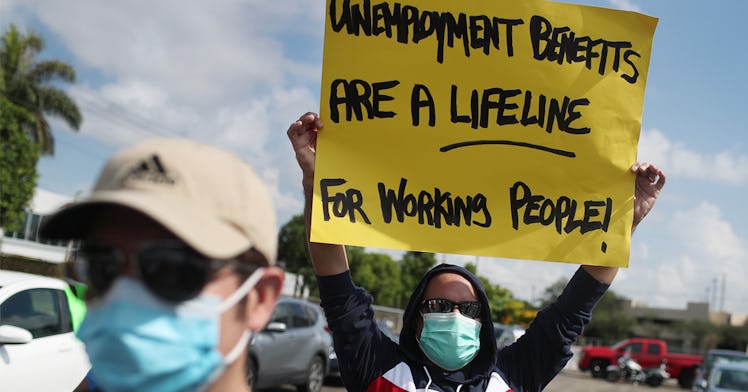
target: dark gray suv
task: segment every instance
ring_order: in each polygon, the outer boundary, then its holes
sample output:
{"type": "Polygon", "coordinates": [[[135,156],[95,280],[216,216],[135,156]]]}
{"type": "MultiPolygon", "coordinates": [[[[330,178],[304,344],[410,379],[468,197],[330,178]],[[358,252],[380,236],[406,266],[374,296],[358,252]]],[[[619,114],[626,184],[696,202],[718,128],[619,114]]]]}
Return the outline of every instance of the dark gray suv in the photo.
{"type": "Polygon", "coordinates": [[[248,382],[253,390],[288,384],[296,385],[297,390],[304,392],[319,392],[329,369],[329,357],[331,346],[331,337],[326,328],[327,324],[322,311],[318,305],[304,300],[286,297],[281,297],[277,304],[270,321],[263,330],[253,335],[249,350],[249,357],[247,362],[248,382]]]}

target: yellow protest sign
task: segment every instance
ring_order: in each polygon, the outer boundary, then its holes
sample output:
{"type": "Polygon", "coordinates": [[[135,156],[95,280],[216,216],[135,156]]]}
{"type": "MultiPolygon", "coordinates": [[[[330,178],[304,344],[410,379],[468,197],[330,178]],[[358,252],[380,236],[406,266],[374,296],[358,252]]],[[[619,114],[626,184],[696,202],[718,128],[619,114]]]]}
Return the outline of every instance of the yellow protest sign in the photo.
{"type": "Polygon", "coordinates": [[[542,1],[446,0],[377,1],[373,0],[327,0],[320,115],[325,125],[318,139],[311,241],[398,249],[617,266],[628,265],[633,207],[634,176],[628,169],[635,160],[652,41],[657,19],[636,13],[542,1]]]}

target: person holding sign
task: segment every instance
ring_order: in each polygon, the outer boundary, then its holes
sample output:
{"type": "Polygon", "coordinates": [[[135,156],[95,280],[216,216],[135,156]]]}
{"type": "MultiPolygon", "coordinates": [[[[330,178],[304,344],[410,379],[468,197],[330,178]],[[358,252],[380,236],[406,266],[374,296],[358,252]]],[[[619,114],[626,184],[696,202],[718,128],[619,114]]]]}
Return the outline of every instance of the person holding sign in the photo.
{"type": "Polygon", "coordinates": [[[284,273],[276,264],[277,232],[270,193],[253,169],[229,152],[190,140],[169,138],[148,140],[118,152],[105,165],[90,196],[83,200],[66,206],[44,220],[40,230],[43,237],[81,240],[77,261],[85,264],[90,296],[88,311],[77,333],[92,363],[91,377],[105,391],[249,391],[246,379],[247,348],[253,332],[261,330],[270,318],[281,291],[284,273]]]}
{"type": "MultiPolygon", "coordinates": [[[[371,296],[352,282],[344,246],[331,244],[308,242],[309,251],[320,289],[321,303],[331,329],[345,387],[351,391],[409,391],[424,390],[453,391],[540,391],[550,382],[572,356],[570,348],[591,318],[592,309],[607,289],[617,273],[617,268],[584,265],[579,268],[557,300],[539,313],[524,335],[515,343],[499,351],[496,345],[489,305],[481,282],[467,270],[458,266],[442,264],[427,272],[413,292],[404,313],[399,345],[384,336],[375,324],[371,296]]],[[[311,206],[314,184],[317,133],[322,129],[322,123],[317,114],[307,113],[289,127],[287,133],[303,173],[307,238],[311,223],[311,206]]],[[[665,174],[654,165],[646,163],[635,163],[630,169],[636,174],[633,231],[652,208],[666,180],[665,174]]]]}

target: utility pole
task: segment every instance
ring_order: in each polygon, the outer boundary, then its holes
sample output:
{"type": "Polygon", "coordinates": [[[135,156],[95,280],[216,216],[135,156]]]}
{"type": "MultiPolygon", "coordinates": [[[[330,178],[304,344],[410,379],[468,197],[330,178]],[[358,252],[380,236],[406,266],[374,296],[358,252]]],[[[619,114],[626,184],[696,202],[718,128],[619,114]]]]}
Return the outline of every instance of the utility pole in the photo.
{"type": "Polygon", "coordinates": [[[715,310],[717,310],[717,292],[718,280],[715,276],[712,281],[712,302],[715,310]]]}
{"type": "Polygon", "coordinates": [[[709,288],[708,284],[705,290],[705,295],[704,300],[711,308],[710,299],[710,286],[709,288]]]}

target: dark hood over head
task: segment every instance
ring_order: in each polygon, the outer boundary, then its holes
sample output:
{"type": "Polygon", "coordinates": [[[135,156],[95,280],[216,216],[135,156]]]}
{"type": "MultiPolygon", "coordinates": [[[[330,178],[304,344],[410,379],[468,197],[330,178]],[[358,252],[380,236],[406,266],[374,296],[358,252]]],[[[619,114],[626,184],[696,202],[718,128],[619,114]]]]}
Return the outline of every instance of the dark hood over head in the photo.
{"type": "Polygon", "coordinates": [[[478,278],[466,269],[460,266],[448,264],[439,264],[426,273],[415,289],[403,314],[403,326],[400,336],[400,345],[403,352],[411,361],[424,364],[428,363],[423,354],[416,337],[416,322],[420,317],[420,307],[427,284],[435,275],[447,272],[459,274],[467,279],[474,287],[481,306],[480,320],[481,324],[481,347],[479,352],[469,365],[454,373],[463,373],[465,380],[487,374],[494,367],[497,349],[496,347],[494,330],[487,298],[484,287],[478,278]]]}

